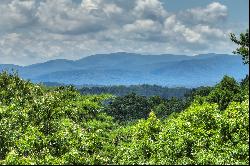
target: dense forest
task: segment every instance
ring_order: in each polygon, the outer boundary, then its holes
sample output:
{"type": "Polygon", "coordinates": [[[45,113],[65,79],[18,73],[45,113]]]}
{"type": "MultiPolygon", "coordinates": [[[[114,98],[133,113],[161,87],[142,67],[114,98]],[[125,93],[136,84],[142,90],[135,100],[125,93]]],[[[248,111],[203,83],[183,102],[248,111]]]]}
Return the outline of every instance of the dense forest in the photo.
{"type": "MultiPolygon", "coordinates": [[[[10,73],[4,70],[0,75],[0,164],[88,164],[165,164],[169,165],[176,164],[249,164],[249,75],[238,83],[234,78],[226,76],[217,84],[212,87],[200,87],[187,92],[182,98],[165,98],[158,96],[142,96],[135,93],[130,93],[123,96],[117,96],[109,94],[90,95],[82,94],[73,86],[48,87],[41,84],[35,84],[20,78],[17,73],[10,73]]],[[[244,63],[249,64],[248,57],[243,56],[244,63]]]]}
{"type": "Polygon", "coordinates": [[[2,72],[0,76],[0,164],[248,164],[249,156],[249,96],[249,81],[248,76],[239,83],[230,77],[225,76],[222,81],[213,87],[203,87],[187,93],[184,98],[180,99],[175,98],[165,99],[158,96],[146,97],[133,93],[118,97],[111,95],[82,95],[72,86],[50,87],[50,88],[20,79],[17,74],[2,72]]]}
{"type": "Polygon", "coordinates": [[[185,94],[191,91],[191,89],[186,88],[182,87],[176,88],[171,88],[155,85],[150,85],[144,84],[142,85],[134,85],[126,86],[122,85],[116,86],[96,86],[86,87],[88,86],[82,87],[80,88],[80,92],[83,94],[103,94],[101,93],[111,94],[117,96],[123,96],[127,95],[131,93],[135,93],[142,96],[148,96],[146,97],[155,96],[159,96],[163,98],[170,98],[175,97],[180,98],[184,97],[185,94]]]}

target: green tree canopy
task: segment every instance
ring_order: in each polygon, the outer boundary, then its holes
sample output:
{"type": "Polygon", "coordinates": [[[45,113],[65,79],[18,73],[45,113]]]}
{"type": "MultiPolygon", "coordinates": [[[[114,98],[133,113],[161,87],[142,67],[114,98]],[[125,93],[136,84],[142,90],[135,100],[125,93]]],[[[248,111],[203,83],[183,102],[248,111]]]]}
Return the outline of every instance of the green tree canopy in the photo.
{"type": "Polygon", "coordinates": [[[234,54],[238,54],[242,55],[243,63],[245,64],[249,64],[249,30],[247,29],[245,33],[241,33],[238,39],[235,34],[231,33],[230,34],[230,39],[239,46],[235,51],[233,51],[234,54]]]}
{"type": "Polygon", "coordinates": [[[221,82],[216,85],[215,86],[214,88],[209,94],[206,98],[208,102],[212,103],[216,103],[219,105],[219,109],[222,110],[226,109],[230,102],[235,101],[240,101],[244,100],[244,96],[241,96],[241,91],[240,86],[234,78],[228,76],[224,76],[221,82]]]}

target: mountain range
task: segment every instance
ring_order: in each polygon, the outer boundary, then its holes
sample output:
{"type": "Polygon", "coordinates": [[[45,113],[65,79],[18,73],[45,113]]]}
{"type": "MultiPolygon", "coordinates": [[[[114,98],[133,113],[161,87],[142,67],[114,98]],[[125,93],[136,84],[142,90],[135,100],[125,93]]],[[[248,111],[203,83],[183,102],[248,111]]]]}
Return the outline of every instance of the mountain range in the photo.
{"type": "Polygon", "coordinates": [[[98,54],[90,56],[77,60],[71,60],[61,59],[51,60],[43,63],[39,63],[26,66],[21,66],[10,64],[0,64],[0,70],[9,69],[17,70],[20,76],[25,79],[29,79],[33,82],[48,82],[62,84],[87,85],[125,85],[148,84],[153,84],[171,87],[187,87],[212,86],[221,80],[224,75],[232,76],[238,81],[244,78],[249,72],[248,66],[243,64],[242,61],[241,56],[224,54],[216,54],[212,53],[193,56],[165,54],[159,55],[144,55],[132,53],[120,52],[107,54],[98,54]]]}

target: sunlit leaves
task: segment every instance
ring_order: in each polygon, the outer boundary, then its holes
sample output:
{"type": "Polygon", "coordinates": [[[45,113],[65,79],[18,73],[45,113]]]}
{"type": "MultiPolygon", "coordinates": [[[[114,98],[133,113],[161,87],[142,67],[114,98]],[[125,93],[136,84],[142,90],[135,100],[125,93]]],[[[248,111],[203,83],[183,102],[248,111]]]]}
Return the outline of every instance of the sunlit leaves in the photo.
{"type": "Polygon", "coordinates": [[[163,100],[158,97],[146,98],[133,94],[118,98],[108,95],[82,95],[72,87],[48,88],[22,80],[16,75],[1,73],[0,79],[0,164],[98,164],[207,164],[249,164],[249,97],[245,91],[249,85],[246,80],[240,85],[232,78],[226,77],[212,89],[204,89],[198,91],[190,104],[185,103],[185,101],[176,99],[163,100]],[[127,121],[125,123],[115,123],[114,118],[127,121]],[[113,98],[113,103],[109,106],[106,102],[113,98]],[[106,112],[115,117],[108,116],[106,112]]]}

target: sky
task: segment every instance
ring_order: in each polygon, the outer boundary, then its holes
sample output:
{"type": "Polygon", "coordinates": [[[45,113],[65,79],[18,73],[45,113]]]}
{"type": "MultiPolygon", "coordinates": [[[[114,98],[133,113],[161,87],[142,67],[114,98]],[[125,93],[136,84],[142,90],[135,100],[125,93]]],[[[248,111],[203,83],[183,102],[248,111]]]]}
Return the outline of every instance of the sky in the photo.
{"type": "Polygon", "coordinates": [[[32,0],[0,0],[0,64],[7,64],[28,65],[55,59],[69,59],[76,60],[91,55],[101,53],[126,52],[145,54],[165,54],[188,55],[194,55],[206,53],[226,53],[231,54],[236,47],[236,45],[230,41],[229,36],[231,32],[238,34],[245,31],[249,26],[249,0],[139,0],[32,0]]]}

